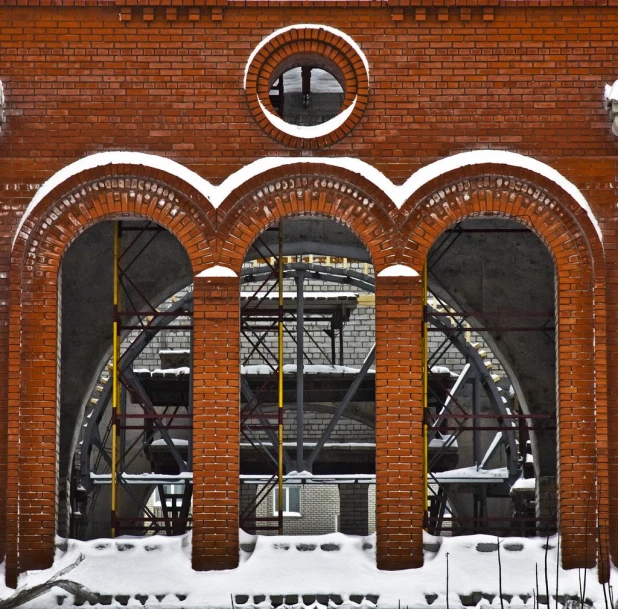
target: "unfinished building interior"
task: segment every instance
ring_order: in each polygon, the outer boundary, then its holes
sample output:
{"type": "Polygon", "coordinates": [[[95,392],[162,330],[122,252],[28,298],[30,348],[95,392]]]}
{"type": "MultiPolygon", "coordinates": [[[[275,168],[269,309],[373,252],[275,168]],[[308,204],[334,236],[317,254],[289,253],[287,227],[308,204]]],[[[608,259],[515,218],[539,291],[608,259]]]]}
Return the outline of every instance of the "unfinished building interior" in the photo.
{"type": "MultiPolygon", "coordinates": [[[[94,1],[55,9],[32,0],[42,21],[29,21],[23,7],[0,6],[0,15],[24,31],[9,33],[10,67],[0,66],[6,113],[0,137],[2,227],[0,258],[3,365],[0,456],[0,554],[6,554],[7,583],[16,584],[18,573],[50,567],[56,535],[84,540],[121,536],[180,535],[192,530],[192,565],[195,570],[232,569],[238,565],[239,530],[258,535],[376,534],[376,565],[387,571],[423,565],[423,533],[447,537],[485,533],[502,537],[560,536],[564,568],[598,567],[603,580],[618,549],[617,443],[613,438],[616,323],[615,144],[606,114],[618,101],[609,96],[597,109],[590,101],[610,77],[598,65],[598,36],[586,42],[587,88],[572,74],[555,73],[553,54],[582,33],[573,8],[554,2],[525,11],[518,6],[359,5],[349,0],[332,9],[301,1],[288,8],[273,0],[259,7],[230,3],[94,1]],[[56,69],[51,48],[42,50],[46,28],[68,37],[72,19],[87,25],[82,34],[103,75],[90,94],[46,92],[50,104],[29,105],[28,88],[65,69],[68,82],[89,82],[90,61],[72,58],[56,69]],[[573,108],[521,95],[535,81],[526,69],[534,47],[547,78],[564,78],[565,96],[589,113],[574,126],[573,108]],[[507,80],[496,49],[483,41],[529,29],[506,60],[526,83],[507,80]],[[452,87],[441,67],[456,60],[475,72],[452,87]],[[491,80],[482,94],[472,86],[476,75],[491,80]],[[52,118],[69,115],[70,136],[52,118]],[[129,71],[143,69],[143,80],[129,84],[129,71]],[[555,25],[555,43],[544,38],[548,21],[555,25]],[[41,75],[30,73],[42,53],[41,75]],[[507,87],[508,105],[496,90],[507,87]]],[[[606,6],[608,27],[618,23],[618,9],[606,6]]]]}

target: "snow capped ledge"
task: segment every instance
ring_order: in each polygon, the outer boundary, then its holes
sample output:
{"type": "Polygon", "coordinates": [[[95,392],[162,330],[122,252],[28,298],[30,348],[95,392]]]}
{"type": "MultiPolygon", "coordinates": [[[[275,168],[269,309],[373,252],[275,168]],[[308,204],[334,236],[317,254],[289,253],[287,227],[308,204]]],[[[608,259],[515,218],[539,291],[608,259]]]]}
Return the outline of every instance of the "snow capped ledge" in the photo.
{"type": "Polygon", "coordinates": [[[2,81],[0,81],[0,133],[2,129],[2,123],[6,122],[5,121],[5,116],[4,112],[5,102],[4,90],[2,81]]]}
{"type": "Polygon", "coordinates": [[[616,136],[618,136],[618,79],[611,85],[605,85],[604,97],[605,99],[606,105],[609,110],[610,119],[612,120],[612,133],[616,136]]]}
{"type": "Polygon", "coordinates": [[[419,273],[411,267],[405,265],[397,264],[386,268],[379,272],[377,276],[380,277],[420,277],[419,273]]]}
{"type": "MultiPolygon", "coordinates": [[[[462,167],[487,163],[527,169],[554,182],[572,197],[585,211],[593,225],[601,242],[602,234],[597,220],[584,196],[577,187],[549,165],[532,158],[517,153],[489,149],[462,153],[441,159],[418,170],[403,185],[396,185],[386,176],[373,166],[359,159],[348,157],[270,157],[259,159],[231,174],[217,187],[184,166],[170,159],[145,153],[120,151],[97,153],[83,158],[61,169],[39,188],[21,219],[13,240],[13,245],[26,219],[49,192],[80,172],[100,166],[121,164],[128,165],[139,165],[164,171],[185,181],[203,195],[215,209],[237,188],[249,180],[271,170],[289,165],[307,163],[341,168],[365,178],[379,189],[399,208],[416,192],[427,183],[441,175],[462,167]]],[[[612,104],[618,104],[618,82],[606,89],[606,99],[612,99],[612,104]],[[612,96],[617,98],[614,103],[612,96]]],[[[205,271],[215,272],[214,267],[205,271]]]]}
{"type": "Polygon", "coordinates": [[[200,272],[196,277],[201,278],[211,278],[232,277],[237,278],[238,274],[230,268],[219,265],[216,265],[200,272]]]}

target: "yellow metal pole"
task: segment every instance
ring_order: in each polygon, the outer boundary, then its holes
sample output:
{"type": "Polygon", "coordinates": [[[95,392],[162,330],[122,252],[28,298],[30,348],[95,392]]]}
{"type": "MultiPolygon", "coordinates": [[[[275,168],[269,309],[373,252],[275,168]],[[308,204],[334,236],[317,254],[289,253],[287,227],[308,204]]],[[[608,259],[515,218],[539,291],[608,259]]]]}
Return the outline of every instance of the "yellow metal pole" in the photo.
{"type": "Polygon", "coordinates": [[[278,335],[278,531],[280,535],[283,534],[283,425],[283,340],[284,335],[283,318],[283,229],[282,222],[280,220],[278,234],[278,286],[279,308],[278,335]]]}
{"type": "Polygon", "coordinates": [[[423,323],[422,321],[422,380],[423,402],[423,448],[424,470],[424,508],[426,514],[428,507],[428,440],[427,411],[428,376],[429,372],[428,367],[428,331],[426,318],[428,299],[427,270],[426,262],[423,268],[422,281],[423,323]]]}
{"type": "Polygon", "coordinates": [[[113,341],[112,364],[112,445],[111,468],[111,538],[117,535],[116,524],[118,501],[117,476],[118,444],[118,432],[117,417],[119,409],[119,396],[120,392],[119,383],[119,357],[120,353],[118,320],[119,302],[119,274],[118,269],[120,249],[119,222],[114,220],[113,239],[113,341]]]}

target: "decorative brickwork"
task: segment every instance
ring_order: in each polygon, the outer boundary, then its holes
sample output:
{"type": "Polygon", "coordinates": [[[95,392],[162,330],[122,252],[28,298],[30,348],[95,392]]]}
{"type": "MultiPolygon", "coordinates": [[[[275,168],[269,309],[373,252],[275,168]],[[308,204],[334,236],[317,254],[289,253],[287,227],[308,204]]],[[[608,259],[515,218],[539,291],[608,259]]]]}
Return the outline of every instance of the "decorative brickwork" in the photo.
{"type": "Polygon", "coordinates": [[[257,48],[247,67],[245,86],[249,107],[254,118],[265,133],[286,146],[300,148],[318,148],[330,145],[348,134],[360,120],[367,104],[369,91],[369,77],[367,68],[357,50],[341,35],[329,28],[320,28],[316,26],[297,26],[274,34],[268,41],[257,48]],[[272,114],[277,115],[268,96],[274,81],[287,70],[303,62],[303,57],[310,58],[311,65],[325,68],[339,75],[344,93],[344,98],[340,113],[350,109],[351,114],[342,125],[321,136],[303,137],[292,135],[277,127],[268,117],[264,110],[272,114]]]}
{"type": "Polygon", "coordinates": [[[218,229],[220,262],[239,272],[247,250],[259,234],[281,218],[297,215],[313,215],[331,218],[344,224],[360,237],[370,253],[376,272],[395,261],[398,246],[397,223],[399,212],[396,207],[381,190],[363,178],[346,170],[316,162],[283,166],[269,171],[250,180],[230,194],[217,211],[219,220],[218,229]]]}
{"type": "MultiPolygon", "coordinates": [[[[132,167],[100,167],[84,174],[75,176],[52,191],[28,217],[14,245],[11,266],[10,336],[9,363],[9,432],[8,469],[11,473],[7,485],[7,581],[15,582],[16,570],[48,568],[52,560],[57,511],[57,494],[59,339],[59,301],[58,280],[62,256],[74,238],[96,222],[122,216],[151,219],[170,230],[184,245],[194,269],[199,270],[212,263],[212,242],[214,231],[207,213],[184,194],[189,191],[197,201],[201,196],[177,178],[143,168],[143,175],[136,176],[132,167]]],[[[199,469],[204,452],[197,441],[195,467],[199,469]]],[[[196,322],[203,319],[200,308],[205,302],[203,297],[196,305],[196,322]]],[[[228,507],[222,501],[221,510],[230,515],[228,507]]],[[[196,401],[196,423],[200,420],[197,415],[200,404],[196,401]]]]}
{"type": "Polygon", "coordinates": [[[239,448],[240,420],[239,400],[240,390],[240,334],[239,279],[228,277],[196,277],[194,285],[194,388],[193,443],[194,449],[193,537],[192,564],[196,570],[234,568],[238,563],[238,544],[240,455],[239,448]]]}
{"type": "MultiPolygon", "coordinates": [[[[0,9],[5,116],[0,141],[0,427],[0,519],[0,555],[7,549],[8,583],[14,585],[17,570],[47,566],[52,558],[55,527],[59,316],[58,275],[62,255],[74,237],[94,223],[121,215],[154,219],[174,233],[186,248],[196,273],[218,263],[239,271],[245,251],[260,232],[282,217],[305,213],[331,217],[351,228],[369,248],[377,271],[394,264],[407,264],[420,271],[432,243],[445,228],[461,218],[488,213],[516,219],[535,231],[552,252],[557,270],[560,466],[559,483],[563,565],[576,568],[594,562],[593,550],[603,557],[601,573],[606,575],[608,548],[618,557],[618,438],[618,410],[615,406],[618,372],[618,219],[616,215],[617,143],[608,126],[601,87],[616,78],[618,63],[607,47],[618,28],[617,0],[458,0],[312,0],[64,0],[4,0],[0,9]],[[585,211],[552,181],[524,170],[488,165],[463,168],[429,182],[400,210],[365,177],[318,162],[274,169],[239,186],[216,211],[193,187],[168,174],[134,166],[92,169],[63,183],[43,200],[16,237],[18,221],[40,184],[73,161],[100,150],[138,150],[176,159],[215,184],[259,158],[289,155],[298,142],[268,130],[273,126],[256,114],[255,102],[281,59],[291,56],[290,42],[278,38],[243,85],[245,67],[252,50],[277,28],[310,22],[326,23],[349,34],[364,50],[371,72],[371,87],[365,92],[361,65],[350,49],[316,29],[300,41],[304,53],[328,47],[336,64],[356,74],[357,105],[351,122],[315,144],[330,147],[313,153],[362,159],[400,185],[422,166],[456,153],[484,148],[507,149],[546,161],[582,191],[600,222],[603,248],[585,211]]],[[[411,278],[378,278],[376,300],[378,402],[377,495],[378,561],[383,568],[417,567],[422,559],[422,488],[420,352],[421,286],[411,278]]],[[[206,278],[195,285],[204,311],[196,316],[201,353],[222,348],[210,366],[195,370],[203,386],[196,385],[196,472],[194,565],[199,568],[234,566],[236,555],[238,353],[237,280],[206,278]],[[216,424],[218,461],[211,478],[216,424]]]]}
{"type": "Polygon", "coordinates": [[[490,214],[515,219],[534,231],[547,246],[556,264],[558,422],[559,522],[562,535],[563,563],[566,568],[594,564],[598,548],[596,531],[585,525],[599,518],[600,532],[605,539],[608,503],[603,496],[597,496],[597,488],[601,489],[608,483],[605,476],[607,412],[604,400],[603,381],[606,367],[605,318],[595,314],[605,297],[602,279],[604,275],[603,251],[595,230],[585,212],[565,192],[558,192],[556,185],[536,175],[533,184],[524,170],[514,171],[514,175],[503,175],[504,168],[486,166],[464,168],[426,185],[403,209],[407,216],[402,232],[408,238],[403,252],[406,263],[420,269],[432,244],[446,228],[463,218],[490,214]]]}

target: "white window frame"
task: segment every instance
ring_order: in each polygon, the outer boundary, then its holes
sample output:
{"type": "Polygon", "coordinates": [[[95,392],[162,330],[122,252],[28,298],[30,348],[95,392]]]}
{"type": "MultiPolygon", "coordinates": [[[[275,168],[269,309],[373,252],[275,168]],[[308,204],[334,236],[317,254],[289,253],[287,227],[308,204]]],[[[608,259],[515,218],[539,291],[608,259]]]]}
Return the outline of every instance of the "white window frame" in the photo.
{"type": "MultiPolygon", "coordinates": [[[[299,509],[302,509],[300,487],[299,485],[291,485],[287,486],[283,486],[283,517],[301,517],[302,515],[301,511],[295,512],[289,510],[290,502],[290,491],[298,492],[298,501],[299,509]]],[[[278,517],[278,503],[277,498],[278,489],[276,486],[272,493],[273,503],[273,514],[278,517]]]]}
{"type": "MultiPolygon", "coordinates": [[[[179,494],[182,492],[184,484],[163,484],[166,494],[179,494]]],[[[153,507],[161,508],[162,506],[161,498],[159,497],[158,486],[154,488],[153,497],[153,507]]],[[[173,499],[169,498],[167,503],[168,507],[172,507],[173,503],[173,499]]]]}

